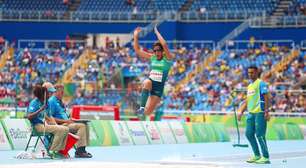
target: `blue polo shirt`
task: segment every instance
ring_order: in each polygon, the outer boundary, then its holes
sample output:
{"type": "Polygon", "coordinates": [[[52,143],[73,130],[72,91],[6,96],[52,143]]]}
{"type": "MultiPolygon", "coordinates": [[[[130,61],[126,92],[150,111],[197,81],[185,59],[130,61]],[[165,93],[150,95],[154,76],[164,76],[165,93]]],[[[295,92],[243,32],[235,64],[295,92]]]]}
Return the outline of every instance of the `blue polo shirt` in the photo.
{"type": "MultiPolygon", "coordinates": [[[[37,98],[34,99],[30,102],[27,110],[27,114],[33,113],[40,109],[43,105],[43,103],[37,98]]],[[[44,109],[46,110],[42,111],[38,114],[31,120],[30,121],[33,126],[37,124],[43,124],[44,118],[44,113],[46,113],[46,115],[50,116],[49,112],[48,114],[48,109],[44,109]]]]}
{"type": "Polygon", "coordinates": [[[48,100],[48,108],[50,108],[50,112],[52,116],[53,117],[59,119],[61,119],[68,120],[68,116],[67,116],[65,107],[64,106],[61,101],[57,97],[53,95],[54,96],[51,96],[48,100]]]}

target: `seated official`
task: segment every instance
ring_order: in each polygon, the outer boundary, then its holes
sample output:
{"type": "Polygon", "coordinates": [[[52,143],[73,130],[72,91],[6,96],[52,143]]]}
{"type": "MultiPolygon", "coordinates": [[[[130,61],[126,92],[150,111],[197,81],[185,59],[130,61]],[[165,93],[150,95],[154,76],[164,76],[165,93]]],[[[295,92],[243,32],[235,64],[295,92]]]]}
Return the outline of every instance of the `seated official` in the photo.
{"type": "Polygon", "coordinates": [[[35,97],[30,103],[27,110],[27,117],[30,121],[32,126],[36,131],[41,133],[44,132],[53,134],[54,136],[53,140],[49,149],[51,153],[58,154],[58,150],[59,151],[65,148],[67,136],[69,131],[69,128],[65,126],[59,125],[56,124],[56,122],[51,115],[48,110],[46,101],[49,97],[55,90],[49,89],[51,90],[48,90],[40,85],[36,85],[33,92],[35,97]]]}
{"type": "MultiPolygon", "coordinates": [[[[55,88],[56,91],[53,96],[51,96],[48,100],[48,102],[50,110],[52,116],[55,120],[57,124],[63,125],[68,127],[70,132],[79,136],[80,138],[76,144],[77,148],[75,153],[75,157],[78,158],[91,158],[92,156],[91,154],[86,151],[86,146],[88,145],[89,141],[89,130],[86,124],[82,123],[77,123],[71,120],[68,115],[67,115],[65,106],[62,101],[63,93],[64,93],[64,89],[63,85],[56,85],[55,88]]],[[[54,88],[52,84],[50,83],[47,88],[54,88]]]]}

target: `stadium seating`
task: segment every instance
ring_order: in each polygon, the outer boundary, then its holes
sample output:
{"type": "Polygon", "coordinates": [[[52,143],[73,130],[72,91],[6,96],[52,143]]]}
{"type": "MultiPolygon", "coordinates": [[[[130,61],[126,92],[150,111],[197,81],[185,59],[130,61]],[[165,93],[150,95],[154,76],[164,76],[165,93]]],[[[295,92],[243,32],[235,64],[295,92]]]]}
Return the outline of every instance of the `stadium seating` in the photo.
{"type": "Polygon", "coordinates": [[[3,8],[5,9],[18,10],[22,11],[26,10],[43,11],[49,10],[56,11],[63,11],[67,10],[67,6],[63,3],[63,0],[47,0],[49,1],[35,0],[28,1],[20,0],[4,0],[4,3],[3,8]]]}
{"type": "Polygon", "coordinates": [[[222,11],[233,11],[246,10],[244,11],[253,10],[259,10],[271,11],[275,6],[277,2],[277,0],[273,1],[269,0],[251,0],[253,1],[247,0],[229,0],[219,1],[209,0],[205,1],[199,0],[195,0],[192,6],[192,9],[195,10],[202,8],[200,7],[204,7],[209,11],[211,10],[222,9],[222,11]]]}
{"type": "MultiPolygon", "coordinates": [[[[285,111],[288,112],[301,112],[305,111],[304,107],[303,106],[303,102],[305,98],[302,94],[296,93],[282,92],[292,88],[291,87],[297,83],[299,79],[304,75],[302,74],[306,74],[306,70],[305,61],[306,57],[305,52],[301,52],[301,54],[295,60],[294,59],[290,65],[285,67],[284,71],[275,75],[275,77],[270,80],[270,83],[273,83],[273,89],[279,90],[278,91],[271,94],[272,96],[271,100],[273,105],[272,106],[274,111],[281,112],[285,111]]],[[[294,89],[298,89],[300,88],[296,88],[294,89]]]]}
{"type": "MultiPolygon", "coordinates": [[[[287,55],[290,51],[284,50],[264,52],[259,49],[241,50],[223,50],[217,61],[198,74],[186,85],[178,91],[170,88],[194,70],[196,64],[203,61],[211,52],[211,48],[194,46],[190,47],[182,46],[175,49],[176,58],[172,69],[169,74],[169,80],[165,88],[164,109],[206,110],[227,110],[232,108],[229,99],[232,90],[236,88],[245,87],[247,83],[247,75],[245,70],[249,65],[254,64],[266,71],[281,60],[283,56],[287,55]]],[[[138,74],[137,80],[142,81],[149,72],[149,63],[136,57],[132,48],[119,48],[94,49],[97,55],[83,67],[78,69],[72,79],[78,82],[75,96],[69,104],[103,104],[116,105],[120,104],[123,109],[128,105],[123,101],[131,94],[138,98],[140,91],[134,88],[128,93],[122,92],[123,87],[112,81],[112,77],[120,68],[137,69],[143,74],[138,74]],[[82,82],[93,87],[81,86],[82,82]],[[95,85],[104,85],[98,87],[95,85]]],[[[20,106],[26,106],[30,97],[33,84],[46,80],[54,83],[59,81],[65,72],[81,54],[82,49],[58,49],[52,50],[43,49],[39,50],[29,49],[16,51],[14,57],[7,61],[7,65],[0,72],[0,104],[7,106],[13,106],[16,100],[20,106]]],[[[175,0],[171,1],[159,0],[136,0],[136,5],[130,5],[124,0],[82,0],[79,6],[71,17],[76,20],[110,19],[114,20],[123,19],[130,19],[126,12],[134,13],[137,8],[136,13],[163,11],[178,11],[188,0],[175,0]],[[107,12],[118,12],[111,15],[107,12]]],[[[244,18],[244,16],[255,16],[264,12],[270,14],[280,1],[277,0],[194,0],[187,12],[182,14],[182,18],[194,19],[201,17],[216,18],[244,18]]],[[[31,15],[39,16],[34,11],[42,11],[51,16],[54,11],[67,12],[69,7],[60,0],[33,0],[29,1],[23,0],[0,0],[0,9],[4,9],[3,16],[9,15],[13,18],[17,19],[21,16],[17,13],[10,13],[9,10],[15,10],[19,12],[28,11],[30,18],[35,18],[31,15]]],[[[306,61],[303,53],[282,72],[269,81],[276,90],[284,90],[290,88],[285,84],[279,84],[287,80],[294,82],[305,72],[305,65],[299,64],[306,61]]],[[[299,7],[306,5],[306,0],[295,0],[286,15],[303,15],[299,7]]],[[[284,98],[274,99],[278,102],[275,109],[284,110],[284,98]]],[[[0,55],[4,47],[0,45],[0,55]]],[[[143,16],[135,15],[136,19],[143,16]]],[[[272,49],[273,45],[268,47],[272,49]]]]}
{"type": "Polygon", "coordinates": [[[2,103],[9,106],[13,106],[17,95],[17,103],[21,106],[26,106],[31,96],[31,90],[33,85],[41,82],[47,80],[51,82],[56,83],[67,69],[71,66],[74,60],[78,58],[78,57],[82,51],[78,49],[71,49],[67,50],[65,49],[49,50],[39,49],[41,50],[33,49],[21,49],[16,52],[13,58],[7,61],[6,65],[0,72],[1,81],[0,92],[0,98],[3,98],[2,103]],[[63,64],[64,59],[65,63],[63,64]]]}
{"type": "MultiPolygon", "coordinates": [[[[126,1],[122,0],[118,1],[99,0],[82,0],[80,6],[78,9],[78,11],[97,11],[110,12],[114,11],[123,12],[130,12],[133,10],[133,6],[132,5],[128,5],[126,1]]],[[[137,10],[140,11],[147,11],[150,7],[150,1],[144,0],[140,0],[136,2],[137,10]]]]}
{"type": "MultiPolygon", "coordinates": [[[[139,0],[135,1],[135,5],[130,5],[124,0],[117,1],[103,0],[82,0],[75,10],[72,10],[71,18],[78,21],[83,20],[127,20],[131,19],[136,20],[152,20],[156,19],[157,11],[170,11],[175,12],[182,8],[183,5],[186,4],[187,0],[166,1],[162,0],[148,1],[150,0],[139,0]]],[[[279,0],[229,0],[221,1],[209,0],[205,1],[201,0],[194,0],[189,8],[188,8],[182,13],[180,13],[180,20],[218,19],[216,20],[225,19],[232,19],[239,20],[252,17],[272,14],[272,13],[279,3],[279,0]]],[[[67,19],[68,15],[64,13],[69,11],[68,5],[64,4],[62,0],[51,0],[46,2],[39,0],[30,1],[14,0],[5,0],[2,6],[0,1],[0,5],[4,10],[2,15],[7,18],[14,19],[49,19],[53,20],[60,19],[67,19]]],[[[286,13],[286,15],[306,15],[305,0],[299,0],[293,2],[286,13]]]]}
{"type": "MultiPolygon", "coordinates": [[[[165,87],[166,94],[163,100],[163,105],[164,109],[173,110],[218,110],[216,111],[233,109],[231,105],[228,101],[233,89],[247,86],[247,75],[245,69],[252,64],[259,66],[263,71],[268,70],[290,52],[286,47],[272,47],[271,45],[269,50],[263,51],[259,49],[239,50],[226,50],[219,56],[218,60],[205,69],[202,73],[196,75],[189,83],[179,90],[171,89],[171,85],[182,79],[185,75],[189,73],[195,63],[204,59],[209,53],[202,48],[184,49],[184,47],[176,49],[177,57],[170,73],[168,83],[165,87]],[[177,67],[180,61],[185,64],[185,70],[179,72],[177,67]]],[[[10,106],[14,105],[17,92],[19,96],[17,101],[20,106],[26,106],[30,97],[32,85],[40,80],[48,80],[56,83],[54,76],[61,74],[71,65],[72,60],[76,59],[79,56],[72,51],[62,50],[51,51],[47,50],[34,50],[29,49],[16,51],[13,64],[21,68],[16,72],[10,62],[1,72],[1,79],[0,96],[1,106],[10,106]],[[57,54],[68,62],[65,69],[54,61],[57,54]],[[25,59],[28,52],[31,54],[32,67],[28,65],[25,59]],[[14,81],[20,81],[16,84],[14,81]]],[[[85,81],[90,84],[100,82],[99,74],[96,70],[102,70],[105,81],[111,81],[114,66],[139,65],[145,64],[149,68],[148,63],[135,57],[135,53],[129,49],[124,48],[120,50],[97,49],[97,57],[91,61],[85,69],[79,72],[84,78],[79,78],[78,74],[73,78],[77,81],[85,81]]],[[[122,110],[128,107],[128,99],[135,96],[135,102],[140,95],[139,89],[133,89],[129,91],[122,90],[117,86],[110,82],[105,84],[103,90],[93,90],[81,89],[80,85],[76,85],[77,89],[74,97],[68,105],[84,104],[91,105],[101,104],[108,105],[120,105],[122,110]]],[[[289,88],[278,83],[285,81],[296,81],[301,74],[306,72],[306,67],[301,63],[305,62],[305,53],[302,53],[286,70],[269,81],[272,88],[280,90],[289,88]]],[[[286,111],[288,108],[285,97],[274,94],[272,94],[275,107],[275,111],[286,111]]],[[[299,95],[294,97],[289,101],[297,102],[301,99],[299,95]]],[[[144,75],[140,75],[139,80],[142,81],[148,72],[147,68],[144,75]]],[[[303,107],[291,107],[299,111],[303,111],[303,107]]]]}
{"type": "MultiPolygon", "coordinates": [[[[211,18],[236,18],[248,16],[256,16],[265,12],[269,14],[273,11],[279,2],[279,0],[228,0],[222,1],[208,0],[204,1],[200,0],[194,0],[188,11],[194,12],[195,11],[201,13],[193,13],[189,14],[188,18],[206,17],[211,18]]],[[[117,1],[101,0],[82,0],[76,11],[75,18],[89,19],[89,15],[87,18],[82,12],[90,12],[95,13],[92,19],[107,17],[106,12],[133,12],[139,13],[143,12],[164,11],[178,11],[187,0],[166,1],[162,0],[148,1],[150,0],[137,0],[135,5],[130,5],[124,0],[117,1]],[[137,11],[134,11],[135,7],[137,11]]],[[[18,0],[4,0],[2,4],[0,0],[0,7],[7,10],[32,11],[45,11],[43,12],[67,11],[69,7],[60,0],[51,0],[47,1],[35,0],[28,1],[18,0]]],[[[303,14],[303,11],[298,10],[297,7],[306,5],[305,0],[298,0],[291,5],[287,14],[292,15],[298,15],[303,14]]],[[[128,19],[127,15],[122,14],[122,16],[114,16],[114,19],[118,18],[123,19],[128,19]]],[[[182,17],[187,18],[187,14],[183,14],[182,17]]],[[[5,11],[4,14],[10,15],[13,15],[5,11]]]]}
{"type": "MultiPolygon", "coordinates": [[[[188,109],[190,110],[226,110],[227,101],[230,97],[230,92],[236,88],[246,87],[247,83],[247,79],[246,68],[251,65],[255,65],[261,68],[265,71],[270,69],[275,63],[279,62],[282,57],[288,54],[288,52],[261,52],[260,50],[238,51],[232,50],[234,51],[225,51],[219,58],[219,59],[203,72],[197,75],[194,80],[189,83],[185,86],[177,93],[171,93],[167,96],[166,96],[164,101],[166,108],[171,109],[186,109],[186,104],[190,98],[190,97],[195,96],[193,106],[188,109]],[[186,102],[183,104],[180,102],[186,102]]],[[[233,106],[228,105],[229,109],[233,106]]]]}
{"type": "Polygon", "coordinates": [[[182,5],[187,1],[185,0],[170,1],[156,0],[155,3],[155,10],[164,11],[175,11],[179,10],[182,5]]]}

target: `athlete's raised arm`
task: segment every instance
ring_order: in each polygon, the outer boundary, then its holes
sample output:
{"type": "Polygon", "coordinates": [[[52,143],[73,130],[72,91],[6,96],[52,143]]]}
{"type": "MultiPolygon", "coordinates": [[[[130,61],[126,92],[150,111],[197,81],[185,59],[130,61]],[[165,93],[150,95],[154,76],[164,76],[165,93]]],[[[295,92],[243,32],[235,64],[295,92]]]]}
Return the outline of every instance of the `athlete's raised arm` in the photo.
{"type": "Polygon", "coordinates": [[[168,60],[172,60],[174,58],[174,54],[171,53],[165,40],[159,32],[156,25],[155,24],[154,31],[158,39],[162,46],[168,60]]]}
{"type": "Polygon", "coordinates": [[[141,32],[141,28],[139,27],[137,27],[134,31],[134,49],[137,55],[143,58],[149,59],[152,55],[153,54],[144,51],[140,48],[138,39],[139,37],[139,33],[141,32]]]}

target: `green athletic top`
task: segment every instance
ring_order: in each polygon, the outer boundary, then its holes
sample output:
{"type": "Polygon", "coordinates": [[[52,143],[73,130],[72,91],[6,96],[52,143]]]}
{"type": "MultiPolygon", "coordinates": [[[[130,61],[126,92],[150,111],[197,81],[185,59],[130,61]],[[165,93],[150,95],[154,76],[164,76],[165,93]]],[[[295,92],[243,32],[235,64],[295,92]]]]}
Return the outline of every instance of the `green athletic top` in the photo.
{"type": "Polygon", "coordinates": [[[165,83],[168,77],[168,74],[173,63],[173,62],[167,59],[166,56],[162,56],[164,57],[160,60],[158,60],[156,55],[154,55],[150,58],[151,64],[151,69],[149,77],[152,80],[158,82],[165,83]]]}
{"type": "Polygon", "coordinates": [[[259,79],[248,85],[247,98],[247,106],[248,112],[253,113],[257,113],[262,112],[266,109],[264,109],[265,104],[263,95],[268,93],[268,87],[266,83],[259,79]]]}

